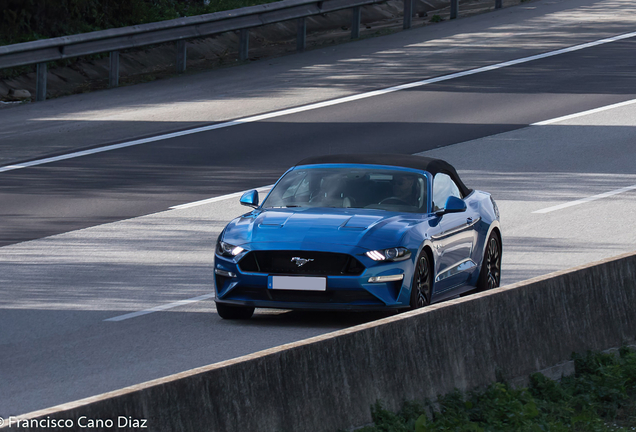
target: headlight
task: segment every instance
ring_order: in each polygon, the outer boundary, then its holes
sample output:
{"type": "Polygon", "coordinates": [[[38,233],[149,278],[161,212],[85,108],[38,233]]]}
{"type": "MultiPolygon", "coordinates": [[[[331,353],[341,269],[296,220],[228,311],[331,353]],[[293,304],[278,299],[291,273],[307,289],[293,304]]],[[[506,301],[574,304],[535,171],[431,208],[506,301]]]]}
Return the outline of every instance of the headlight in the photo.
{"type": "Polygon", "coordinates": [[[239,254],[245,250],[245,249],[239,246],[235,246],[224,242],[219,240],[217,248],[217,254],[222,256],[231,258],[239,254]]]}
{"type": "Polygon", "coordinates": [[[411,252],[407,248],[401,247],[395,248],[390,248],[382,250],[376,250],[367,252],[366,255],[370,258],[376,261],[399,261],[407,259],[411,256],[411,252]]]}

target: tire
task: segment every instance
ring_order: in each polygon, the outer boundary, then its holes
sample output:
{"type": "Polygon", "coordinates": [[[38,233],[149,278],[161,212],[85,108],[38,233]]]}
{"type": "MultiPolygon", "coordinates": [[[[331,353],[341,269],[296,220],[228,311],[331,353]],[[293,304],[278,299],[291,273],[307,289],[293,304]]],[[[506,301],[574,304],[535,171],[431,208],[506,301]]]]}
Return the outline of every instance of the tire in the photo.
{"type": "Polygon", "coordinates": [[[486,250],[483,259],[479,277],[477,283],[477,291],[480,292],[499,287],[500,283],[502,252],[501,245],[498,236],[492,232],[488,239],[486,250]]]}
{"type": "Polygon", "coordinates": [[[413,282],[411,287],[410,308],[412,310],[424,307],[430,305],[433,282],[432,274],[428,256],[423,249],[416,261],[413,282]]]}
{"type": "Polygon", "coordinates": [[[242,320],[246,320],[251,318],[254,312],[255,308],[253,307],[236,306],[228,305],[220,303],[216,303],[216,308],[218,314],[221,318],[231,320],[235,319],[242,320]]]}

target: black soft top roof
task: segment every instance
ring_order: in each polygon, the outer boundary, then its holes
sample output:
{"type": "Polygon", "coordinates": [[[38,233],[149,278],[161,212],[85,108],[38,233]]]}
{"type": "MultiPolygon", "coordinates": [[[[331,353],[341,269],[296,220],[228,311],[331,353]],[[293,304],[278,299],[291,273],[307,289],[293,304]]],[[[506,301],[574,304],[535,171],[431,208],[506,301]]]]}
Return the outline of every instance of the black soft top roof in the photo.
{"type": "Polygon", "coordinates": [[[414,155],[388,154],[340,154],[338,155],[329,155],[306,158],[299,162],[296,166],[318,164],[357,164],[380,165],[411,168],[429,172],[434,175],[438,173],[444,173],[450,176],[457,185],[464,197],[473,191],[466,187],[459,177],[456,171],[450,164],[443,160],[414,155]]]}

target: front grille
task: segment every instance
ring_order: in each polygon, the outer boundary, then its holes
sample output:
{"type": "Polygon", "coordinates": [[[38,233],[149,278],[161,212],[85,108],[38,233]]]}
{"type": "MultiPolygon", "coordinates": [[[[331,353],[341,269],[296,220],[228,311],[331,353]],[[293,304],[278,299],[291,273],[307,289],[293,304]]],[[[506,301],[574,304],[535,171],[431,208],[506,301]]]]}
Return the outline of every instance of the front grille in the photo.
{"type": "Polygon", "coordinates": [[[263,288],[237,287],[229,293],[226,299],[245,300],[243,299],[285,302],[312,303],[337,303],[352,303],[375,304],[383,304],[380,300],[368,292],[363,290],[334,290],[317,292],[307,291],[285,290],[275,290],[263,288]]]}
{"type": "Polygon", "coordinates": [[[301,251],[251,251],[243,257],[239,263],[239,268],[244,272],[254,272],[270,274],[280,274],[293,275],[297,274],[308,275],[335,276],[352,276],[359,275],[364,271],[364,266],[355,258],[348,254],[325,252],[301,251]],[[291,259],[298,258],[308,260],[304,265],[299,266],[291,259]]]}

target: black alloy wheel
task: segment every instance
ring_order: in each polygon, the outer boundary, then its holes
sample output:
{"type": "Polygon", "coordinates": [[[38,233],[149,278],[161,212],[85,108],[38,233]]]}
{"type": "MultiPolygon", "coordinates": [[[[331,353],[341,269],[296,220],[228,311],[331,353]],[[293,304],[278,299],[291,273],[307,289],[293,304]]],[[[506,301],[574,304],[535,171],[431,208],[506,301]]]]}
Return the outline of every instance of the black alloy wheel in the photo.
{"type": "Polygon", "coordinates": [[[432,273],[430,269],[429,260],[426,253],[423,249],[417,260],[411,289],[410,306],[411,309],[421,308],[430,304],[432,289],[432,273]]]}
{"type": "Polygon", "coordinates": [[[479,291],[484,291],[499,287],[501,274],[501,264],[502,256],[500,243],[497,235],[493,233],[490,236],[488,240],[488,245],[485,253],[477,286],[479,291]]]}
{"type": "Polygon", "coordinates": [[[224,319],[234,320],[232,319],[245,320],[251,318],[254,312],[255,308],[253,307],[238,306],[228,305],[220,303],[216,303],[216,307],[218,315],[224,319]]]}

